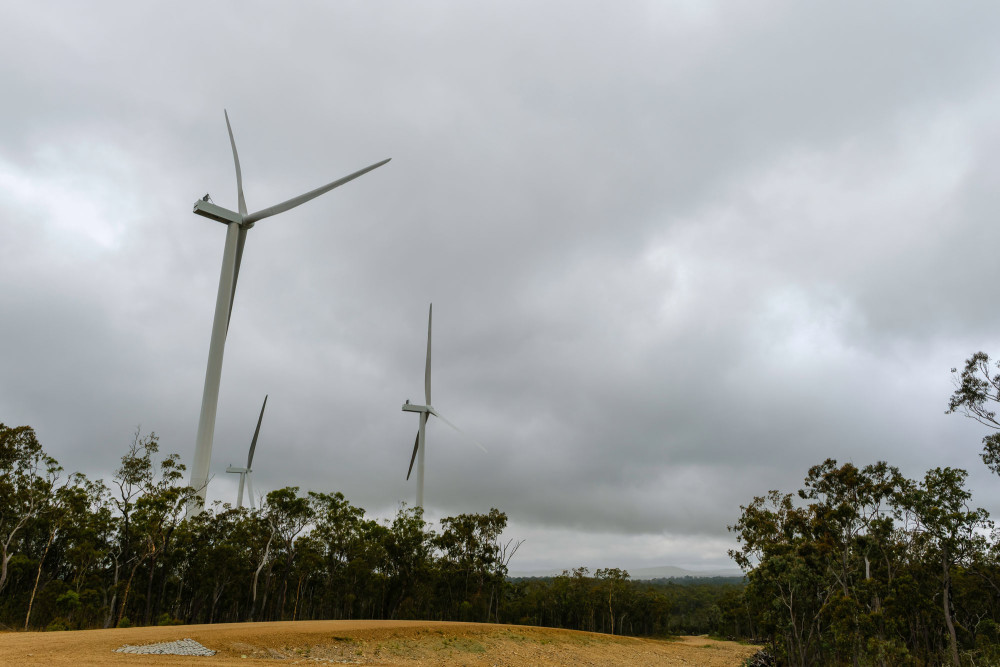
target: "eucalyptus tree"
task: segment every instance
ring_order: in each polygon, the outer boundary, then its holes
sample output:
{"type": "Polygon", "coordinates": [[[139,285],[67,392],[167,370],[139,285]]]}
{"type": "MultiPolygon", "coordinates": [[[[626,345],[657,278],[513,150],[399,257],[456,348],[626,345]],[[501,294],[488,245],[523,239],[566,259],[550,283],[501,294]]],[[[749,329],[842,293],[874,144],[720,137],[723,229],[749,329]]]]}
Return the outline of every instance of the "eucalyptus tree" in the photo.
{"type": "Polygon", "coordinates": [[[608,617],[610,624],[610,634],[614,636],[616,620],[615,609],[619,609],[619,635],[627,613],[620,610],[629,606],[627,597],[630,591],[628,585],[629,575],[627,571],[617,568],[605,568],[595,571],[596,579],[602,582],[600,587],[602,595],[606,592],[607,596],[608,617]]]}
{"type": "Polygon", "coordinates": [[[8,427],[0,422],[0,593],[4,592],[8,579],[9,563],[20,547],[19,541],[27,524],[46,509],[49,496],[58,478],[61,469],[55,459],[45,454],[32,428],[26,426],[8,427]]]}
{"type": "Polygon", "coordinates": [[[70,589],[63,593],[66,607],[66,622],[69,627],[91,627],[100,614],[102,604],[106,606],[109,588],[106,584],[108,558],[113,541],[114,529],[109,497],[109,490],[102,480],[88,480],[84,478],[82,486],[66,498],[70,507],[56,540],[57,557],[65,571],[65,582],[70,589]]]}
{"type": "Polygon", "coordinates": [[[964,486],[967,474],[964,470],[949,468],[935,468],[927,472],[923,481],[901,497],[900,502],[913,511],[919,523],[917,530],[922,544],[927,550],[927,557],[935,560],[939,568],[938,573],[941,588],[942,610],[948,634],[949,651],[952,665],[960,665],[957,634],[954,620],[953,603],[953,569],[985,546],[982,531],[991,527],[987,511],[969,506],[971,494],[964,486]]]}
{"type": "Polygon", "coordinates": [[[949,401],[948,414],[958,412],[994,430],[983,438],[982,460],[994,474],[1000,475],[1000,422],[996,410],[1000,400],[1000,372],[993,371],[994,367],[1000,371],[1000,360],[992,364],[988,355],[981,351],[974,353],[966,362],[960,374],[957,368],[950,369],[953,374],[958,374],[955,383],[956,387],[949,401]]]}
{"type": "Polygon", "coordinates": [[[769,638],[778,657],[792,664],[936,664],[943,659],[956,666],[962,659],[961,650],[969,651],[969,660],[986,660],[996,652],[990,643],[990,629],[1000,613],[994,589],[983,595],[971,581],[977,577],[992,585],[998,569],[989,558],[991,552],[986,537],[992,525],[985,510],[970,507],[971,494],[965,487],[966,471],[949,468],[933,468],[919,481],[908,480],[885,462],[859,468],[830,459],[810,469],[797,503],[792,495],[773,491],[741,508],[740,518],[732,528],[740,548],[729,553],[748,574],[744,597],[752,630],[769,638]],[[983,645],[973,649],[970,634],[983,645]]]}
{"type": "MultiPolygon", "coordinates": [[[[258,588],[260,576],[265,567],[269,567],[271,562],[272,547],[277,535],[277,531],[273,523],[269,522],[264,514],[266,507],[250,513],[248,524],[249,539],[247,541],[251,546],[252,560],[254,567],[251,581],[247,620],[256,620],[257,608],[258,588]]],[[[261,607],[266,599],[266,585],[263,597],[261,607]]]]}
{"type": "Polygon", "coordinates": [[[571,571],[565,570],[553,580],[552,625],[590,631],[597,631],[596,611],[601,602],[595,594],[593,581],[588,567],[578,567],[571,571]]]}
{"type": "Polygon", "coordinates": [[[317,543],[321,561],[321,570],[324,575],[321,587],[323,592],[322,603],[326,614],[334,618],[352,618],[354,603],[359,600],[360,588],[366,587],[365,574],[374,569],[374,565],[366,563],[365,552],[370,542],[364,538],[369,532],[363,508],[353,506],[340,491],[332,494],[309,492],[308,497],[313,511],[315,524],[311,534],[317,543]],[[359,562],[365,563],[359,572],[357,566],[359,562]]]}
{"type": "Polygon", "coordinates": [[[147,624],[152,620],[153,604],[153,583],[159,561],[163,556],[176,529],[183,519],[184,509],[194,496],[193,490],[181,483],[185,468],[176,453],[166,456],[157,463],[155,457],[159,450],[158,438],[154,432],[144,436],[137,430],[113,478],[113,483],[117,490],[110,498],[117,511],[117,543],[110,556],[114,564],[113,588],[114,596],[109,607],[109,621],[117,606],[117,623],[123,623],[137,573],[144,564],[148,568],[145,596],[145,605],[142,616],[147,624]],[[128,573],[127,579],[121,583],[123,567],[128,573]]]}
{"type": "Polygon", "coordinates": [[[28,602],[24,625],[26,632],[29,627],[32,609],[42,576],[43,568],[47,556],[57,535],[66,523],[70,521],[74,513],[87,506],[87,500],[86,478],[81,474],[75,473],[68,477],[65,483],[54,489],[48,498],[44,502],[44,508],[38,515],[46,526],[45,533],[47,537],[42,552],[39,557],[34,582],[28,602]]]}
{"type": "Polygon", "coordinates": [[[791,664],[802,665],[813,664],[819,652],[823,618],[838,587],[835,581],[825,575],[825,566],[830,556],[830,545],[812,540],[813,516],[809,509],[795,506],[791,495],[772,490],[765,496],[755,497],[749,505],[741,507],[741,516],[729,530],[735,532],[740,548],[728,553],[747,573],[747,595],[759,605],[761,628],[772,637],[772,646],[786,657],[791,664]]]}
{"type": "Polygon", "coordinates": [[[433,543],[442,553],[443,580],[453,604],[458,603],[456,609],[464,609],[475,613],[477,621],[489,621],[494,602],[498,597],[497,585],[502,582],[506,574],[506,564],[503,560],[503,550],[500,539],[507,522],[507,515],[493,507],[488,514],[465,514],[441,519],[442,532],[434,538],[433,543]],[[459,592],[452,589],[459,582],[463,589],[459,592]]]}
{"type": "Polygon", "coordinates": [[[278,603],[276,616],[280,621],[283,614],[287,593],[288,579],[292,572],[292,567],[296,554],[296,538],[313,520],[314,514],[307,498],[298,495],[298,487],[287,487],[269,492],[266,497],[265,515],[272,532],[284,552],[285,560],[282,576],[282,587],[280,599],[278,603]]]}
{"type": "Polygon", "coordinates": [[[149,625],[154,615],[154,603],[153,584],[159,562],[167,557],[170,543],[175,531],[183,520],[184,510],[194,496],[194,488],[182,484],[185,467],[180,461],[178,454],[171,454],[160,461],[158,473],[149,479],[143,494],[136,504],[136,524],[141,531],[143,555],[139,562],[148,561],[148,573],[145,599],[144,622],[149,625]]]}
{"type": "Polygon", "coordinates": [[[832,598],[829,612],[835,642],[840,650],[851,654],[853,663],[858,665],[867,638],[883,642],[885,633],[879,609],[892,581],[896,564],[890,555],[893,529],[893,500],[906,483],[898,470],[882,461],[859,469],[851,463],[839,465],[831,458],[810,468],[798,497],[812,502],[808,509],[812,515],[811,539],[824,549],[826,572],[840,589],[840,595],[832,598]]]}
{"type": "Polygon", "coordinates": [[[311,534],[307,534],[296,539],[295,544],[296,557],[292,565],[291,572],[295,582],[295,592],[290,621],[296,621],[300,616],[300,600],[304,599],[303,591],[308,588],[310,581],[321,574],[322,556],[322,547],[319,541],[311,534]]]}
{"type": "Polygon", "coordinates": [[[424,520],[422,508],[401,506],[384,534],[385,563],[383,567],[388,579],[386,583],[388,601],[385,615],[390,618],[415,618],[425,615],[432,588],[433,563],[432,544],[435,534],[424,520]]]}
{"type": "MultiPolygon", "coordinates": [[[[151,480],[153,472],[152,456],[159,450],[155,433],[143,438],[139,429],[137,429],[127,451],[121,458],[121,466],[115,471],[112,482],[116,490],[111,497],[111,501],[117,512],[115,519],[116,542],[109,555],[113,563],[113,575],[111,585],[112,595],[105,624],[106,629],[113,623],[120,623],[124,615],[124,609],[132,579],[130,575],[120,606],[118,600],[120,592],[122,569],[127,568],[137,559],[136,546],[133,542],[133,516],[137,500],[151,480]]],[[[132,576],[136,572],[133,567],[132,576]]]]}
{"type": "MultiPolygon", "coordinates": [[[[250,546],[253,542],[253,521],[246,511],[236,508],[217,509],[212,513],[203,513],[211,519],[204,533],[205,546],[195,569],[206,589],[205,594],[209,600],[208,623],[216,622],[220,600],[226,597],[238,607],[247,598],[243,594],[248,576],[254,569],[251,558],[250,546]]],[[[242,617],[238,612],[228,620],[239,621],[242,617]]]]}

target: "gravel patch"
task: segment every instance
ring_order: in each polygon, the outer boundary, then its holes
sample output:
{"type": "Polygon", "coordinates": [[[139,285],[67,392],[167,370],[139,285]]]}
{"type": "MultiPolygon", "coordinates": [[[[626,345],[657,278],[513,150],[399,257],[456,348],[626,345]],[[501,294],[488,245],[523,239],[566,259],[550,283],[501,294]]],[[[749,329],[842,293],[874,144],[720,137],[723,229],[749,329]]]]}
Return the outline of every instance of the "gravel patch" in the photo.
{"type": "Polygon", "coordinates": [[[214,656],[217,652],[207,648],[193,639],[186,638],[181,640],[143,645],[124,645],[113,652],[137,654],[197,656],[214,656]]]}

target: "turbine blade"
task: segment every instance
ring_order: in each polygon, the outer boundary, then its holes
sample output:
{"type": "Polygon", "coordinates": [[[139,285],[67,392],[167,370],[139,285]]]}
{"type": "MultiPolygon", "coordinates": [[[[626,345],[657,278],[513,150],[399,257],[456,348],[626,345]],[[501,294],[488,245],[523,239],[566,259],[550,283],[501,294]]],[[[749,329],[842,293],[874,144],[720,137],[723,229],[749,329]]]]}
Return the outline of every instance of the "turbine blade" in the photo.
{"type": "Polygon", "coordinates": [[[247,470],[251,469],[252,463],[263,415],[267,400],[267,394],[262,405],[262,406],[257,424],[250,448],[247,463],[247,470]]]}
{"type": "Polygon", "coordinates": [[[256,212],[244,217],[244,224],[251,224],[263,219],[292,209],[352,180],[389,162],[391,158],[374,164],[328,184],[274,206],[256,212]]]}
{"type": "Polygon", "coordinates": [[[406,479],[409,480],[417,454],[419,443],[419,430],[418,432],[415,441],[410,463],[406,479]]]}
{"type": "Polygon", "coordinates": [[[246,227],[240,225],[238,230],[237,245],[231,294],[229,306],[229,313],[227,319],[227,333],[234,302],[236,289],[243,251],[246,239],[247,231],[246,227]]]}
{"type": "Polygon", "coordinates": [[[242,180],[241,169],[235,142],[227,111],[224,111],[226,122],[234,158],[237,179],[238,195],[238,209],[241,216],[246,217],[247,213],[242,184],[242,180]]]}
{"type": "Polygon", "coordinates": [[[429,309],[428,324],[427,349],[425,371],[425,405],[432,405],[431,394],[431,339],[432,317],[432,303],[429,309]]]}
{"type": "Polygon", "coordinates": [[[483,445],[453,423],[447,419],[433,408],[429,408],[427,411],[437,417],[461,434],[465,436],[465,438],[477,446],[485,453],[487,453],[486,449],[483,445]]]}
{"type": "Polygon", "coordinates": [[[249,504],[251,509],[255,509],[254,495],[252,483],[252,473],[248,472],[246,475],[249,499],[249,504]]]}

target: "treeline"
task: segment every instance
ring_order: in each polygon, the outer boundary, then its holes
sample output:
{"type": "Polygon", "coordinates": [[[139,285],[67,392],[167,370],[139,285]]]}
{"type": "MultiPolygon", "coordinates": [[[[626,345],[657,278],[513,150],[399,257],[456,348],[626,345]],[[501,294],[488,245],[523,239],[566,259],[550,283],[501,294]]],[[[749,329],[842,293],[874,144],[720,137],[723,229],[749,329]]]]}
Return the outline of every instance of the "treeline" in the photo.
{"type": "Polygon", "coordinates": [[[803,488],[794,495],[773,491],[747,504],[733,527],[741,548],[730,553],[747,572],[745,595],[751,637],[766,639],[785,663],[796,665],[908,665],[962,664],[1000,665],[1000,573],[995,539],[987,538],[992,527],[984,510],[970,507],[965,470],[934,468],[920,481],[906,479],[893,467],[881,462],[861,468],[828,460],[810,469],[803,488]]]}
{"type": "MultiPolygon", "coordinates": [[[[964,470],[938,466],[914,481],[884,461],[860,468],[829,459],[809,469],[803,487],[794,493],[771,492],[744,505],[732,529],[740,546],[729,553],[746,573],[745,583],[698,581],[637,582],[621,569],[577,569],[549,579],[508,579],[508,566],[520,543],[503,537],[508,517],[500,510],[447,517],[433,530],[418,509],[402,507],[391,520],[375,521],[339,493],[300,493],[296,486],[272,491],[255,510],[218,505],[185,519],[193,491],[182,482],[184,468],[175,454],[159,459],[157,437],[136,435],[109,483],[65,472],[44,451],[30,428],[0,426],[0,624],[9,628],[66,629],[159,624],[311,619],[396,618],[517,623],[631,635],[709,634],[765,642],[780,665],[1000,665],[1000,542],[986,511],[972,506],[964,470]]],[[[1000,475],[1000,376],[984,353],[975,354],[961,372],[948,411],[963,413],[994,429],[983,441],[983,462],[1000,475]]]]}
{"type": "Polygon", "coordinates": [[[0,622],[11,628],[67,629],[174,623],[200,623],[327,618],[418,618],[486,621],[499,619],[507,586],[507,565],[518,545],[501,539],[508,518],[496,508],[485,514],[465,514],[443,519],[437,532],[431,530],[418,509],[402,507],[392,521],[376,522],[338,493],[299,493],[295,486],[272,491],[257,510],[218,505],[190,518],[184,517],[193,492],[181,482],[184,468],[175,454],[157,461],[157,436],[135,437],[109,485],[77,474],[65,476],[56,461],[44,453],[31,428],[0,426],[0,622]]]}
{"type": "MultiPolygon", "coordinates": [[[[860,468],[830,459],[809,469],[803,488],[794,494],[772,491],[743,507],[733,530],[741,547],[729,553],[748,575],[743,601],[749,637],[769,642],[776,657],[785,665],[1000,665],[1000,543],[987,511],[972,506],[966,470],[936,467],[917,480],[905,478],[896,467],[880,462],[860,468]]],[[[947,411],[963,413],[995,429],[983,441],[983,462],[1000,475],[1000,424],[993,410],[1000,401],[1000,378],[984,353],[976,353],[960,372],[947,411]]]]}
{"type": "Polygon", "coordinates": [[[295,486],[272,491],[256,510],[217,505],[186,519],[186,508],[194,494],[182,482],[184,468],[175,454],[158,460],[158,438],[136,434],[109,483],[64,474],[55,460],[46,455],[30,427],[0,427],[0,623],[10,628],[54,630],[160,624],[312,619],[391,618],[522,623],[620,634],[661,635],[673,632],[714,632],[725,622],[727,605],[738,599],[741,586],[691,582],[686,584],[633,582],[621,569],[576,570],[548,580],[509,580],[508,565],[520,544],[502,536],[508,519],[500,510],[444,518],[434,531],[418,509],[403,507],[392,520],[375,521],[339,493],[300,493],[295,486]]]}
{"type": "Polygon", "coordinates": [[[604,633],[659,637],[681,634],[707,634],[742,637],[747,626],[743,604],[743,584],[724,578],[689,578],[685,580],[662,579],[651,581],[631,581],[627,571],[614,568],[596,570],[591,577],[588,568],[577,568],[556,577],[515,579],[511,583],[511,591],[506,610],[507,623],[565,628],[604,633]]]}

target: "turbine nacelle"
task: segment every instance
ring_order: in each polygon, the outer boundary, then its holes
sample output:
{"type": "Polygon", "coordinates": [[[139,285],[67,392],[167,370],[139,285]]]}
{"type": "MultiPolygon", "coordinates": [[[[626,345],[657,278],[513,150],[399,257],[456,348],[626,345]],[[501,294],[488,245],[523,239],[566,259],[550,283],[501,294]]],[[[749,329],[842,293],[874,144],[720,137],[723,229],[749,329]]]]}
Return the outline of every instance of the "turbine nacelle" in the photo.
{"type": "Polygon", "coordinates": [[[242,216],[238,213],[204,200],[200,199],[194,203],[193,210],[194,213],[227,225],[231,223],[242,224],[242,216]]]}

